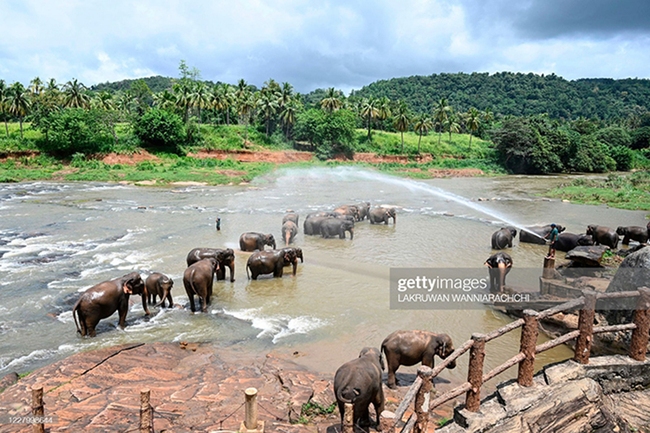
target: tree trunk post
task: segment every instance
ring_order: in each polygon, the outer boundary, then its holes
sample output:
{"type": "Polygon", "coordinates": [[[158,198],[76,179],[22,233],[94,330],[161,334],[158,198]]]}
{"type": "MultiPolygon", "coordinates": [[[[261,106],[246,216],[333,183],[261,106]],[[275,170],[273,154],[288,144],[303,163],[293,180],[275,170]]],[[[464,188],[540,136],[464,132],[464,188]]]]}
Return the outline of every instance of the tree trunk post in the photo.
{"type": "Polygon", "coordinates": [[[638,361],[645,361],[650,329],[650,289],[647,287],[642,287],[638,289],[639,291],[639,296],[634,314],[634,323],[636,326],[632,334],[629,352],[630,357],[638,361]]]}
{"type": "Polygon", "coordinates": [[[416,395],[415,402],[416,422],[414,428],[414,433],[426,433],[429,419],[429,413],[430,395],[433,387],[432,378],[433,371],[430,367],[422,366],[417,370],[417,375],[422,379],[422,383],[416,395]]]}
{"type": "Polygon", "coordinates": [[[140,420],[139,433],[154,433],[153,424],[153,409],[150,404],[150,389],[142,389],[140,392],[140,420]]]}
{"type": "Polygon", "coordinates": [[[539,329],[538,328],[538,313],[533,310],[524,310],[524,320],[525,322],[522,329],[520,341],[520,351],[527,357],[519,363],[518,378],[518,384],[522,386],[532,386],[534,369],[535,353],[539,329]]]}
{"type": "Polygon", "coordinates": [[[472,387],[466,394],[466,409],[471,412],[478,412],[480,407],[480,389],[482,385],[483,366],[485,355],[485,335],[476,333],[471,335],[471,338],[474,342],[470,350],[468,373],[468,381],[472,387]]]}
{"type": "MultiPolygon", "coordinates": [[[[32,390],[32,414],[38,421],[42,421],[44,417],[43,389],[43,387],[39,385],[35,385],[31,388],[32,390]]],[[[33,425],[33,433],[45,433],[44,422],[39,422],[34,424],[33,425]]]]}
{"type": "Polygon", "coordinates": [[[354,433],[354,422],[353,418],[354,414],[354,407],[352,403],[344,403],[343,425],[341,426],[342,433],[354,433]]]}
{"type": "Polygon", "coordinates": [[[580,310],[578,328],[580,332],[576,342],[574,360],[579,363],[584,364],[588,364],[593,340],[593,326],[595,315],[596,300],[597,302],[596,292],[589,290],[583,290],[584,302],[583,308],[580,310]]]}
{"type": "Polygon", "coordinates": [[[252,387],[245,390],[245,422],[244,422],[246,429],[251,430],[257,429],[258,423],[258,417],[256,397],[257,397],[257,389],[252,387]]]}
{"type": "Polygon", "coordinates": [[[550,259],[545,257],[544,260],[542,277],[545,279],[552,279],[555,275],[555,261],[554,259],[550,259]]]}

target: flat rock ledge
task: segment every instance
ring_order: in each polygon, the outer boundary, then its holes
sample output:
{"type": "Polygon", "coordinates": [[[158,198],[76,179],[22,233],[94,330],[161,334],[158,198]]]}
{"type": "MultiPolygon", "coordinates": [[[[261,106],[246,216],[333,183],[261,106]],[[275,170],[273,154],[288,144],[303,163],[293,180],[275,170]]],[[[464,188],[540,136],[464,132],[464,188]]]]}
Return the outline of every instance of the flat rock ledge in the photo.
{"type": "Polygon", "coordinates": [[[438,433],[480,433],[595,432],[650,432],[650,361],[639,362],[625,356],[616,356],[591,357],[589,365],[581,365],[571,360],[547,366],[535,376],[533,387],[522,387],[512,381],[499,385],[496,392],[482,400],[480,412],[473,413],[460,406],[455,409],[453,422],[437,430],[438,433]]]}
{"type": "MultiPolygon", "coordinates": [[[[148,388],[151,392],[151,405],[154,409],[154,431],[159,432],[207,432],[221,430],[237,431],[244,418],[244,390],[252,386],[258,389],[258,419],[265,420],[265,431],[289,433],[317,432],[316,426],[295,423],[300,419],[302,405],[310,401],[327,407],[335,401],[330,380],[322,378],[290,360],[279,358],[272,354],[257,357],[231,350],[221,352],[212,345],[165,343],[125,345],[76,354],[32,373],[5,389],[0,395],[0,432],[32,432],[32,426],[27,424],[5,424],[10,417],[31,415],[31,386],[38,384],[44,388],[45,417],[52,416],[52,423],[45,426],[48,432],[115,432],[138,431],[140,406],[140,391],[148,388]]],[[[323,421],[330,425],[338,423],[338,411],[323,421]]]]}

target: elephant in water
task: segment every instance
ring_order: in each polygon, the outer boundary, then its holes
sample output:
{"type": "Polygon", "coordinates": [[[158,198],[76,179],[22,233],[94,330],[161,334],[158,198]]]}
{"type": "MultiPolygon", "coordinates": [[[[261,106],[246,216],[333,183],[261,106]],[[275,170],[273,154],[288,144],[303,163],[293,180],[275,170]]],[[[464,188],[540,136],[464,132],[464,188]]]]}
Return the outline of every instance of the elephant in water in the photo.
{"type": "Polygon", "coordinates": [[[125,322],[129,307],[130,294],[141,295],[143,308],[146,316],[151,315],[147,306],[147,299],[145,285],[139,273],[132,272],[117,279],[102,282],[90,288],[84,292],[74,306],[72,311],[78,333],[84,336],[94,337],[96,333],[95,329],[100,320],[110,316],[117,310],[120,318],[118,324],[122,330],[125,326],[125,322]]]}
{"type": "Polygon", "coordinates": [[[297,268],[297,257],[295,249],[285,248],[285,249],[269,251],[256,251],[249,257],[246,265],[247,275],[250,269],[250,274],[249,278],[256,280],[259,275],[272,273],[274,277],[279,278],[283,276],[283,268],[289,265],[293,265],[293,275],[295,276],[297,268]]]}
{"type": "Polygon", "coordinates": [[[354,221],[360,221],[360,217],[361,213],[360,209],[355,205],[343,205],[336,208],[333,212],[339,216],[348,215],[353,217],[354,221]]]}
{"type": "Polygon", "coordinates": [[[593,225],[589,225],[587,228],[586,234],[592,236],[596,246],[600,244],[608,246],[612,249],[616,249],[618,244],[619,240],[618,234],[612,229],[608,227],[604,226],[593,225]]]}
{"type": "Polygon", "coordinates": [[[165,309],[165,301],[169,301],[169,308],[173,307],[173,300],[171,295],[171,291],[174,281],[166,275],[156,272],[154,272],[145,279],[145,287],[147,292],[149,304],[154,304],[157,297],[160,297],[160,302],[154,305],[156,307],[161,306],[165,309]]]}
{"type": "Polygon", "coordinates": [[[499,252],[490,256],[484,263],[489,269],[490,287],[490,292],[501,292],[503,287],[505,286],[505,278],[512,268],[513,261],[511,256],[504,252],[499,252]]]}
{"type": "Polygon", "coordinates": [[[276,248],[276,243],[273,234],[265,234],[254,232],[246,232],[241,235],[239,241],[241,251],[246,251],[251,252],[257,250],[263,251],[266,244],[267,245],[271,246],[272,250],[276,248]]]}
{"type": "MultiPolygon", "coordinates": [[[[434,356],[437,355],[443,359],[447,358],[454,350],[453,344],[451,338],[446,334],[437,334],[432,332],[420,330],[400,330],[392,333],[384,339],[381,346],[381,350],[385,354],[387,365],[388,375],[387,384],[389,388],[396,388],[397,384],[395,374],[400,365],[411,366],[421,362],[423,366],[433,367],[434,363],[434,356]]],[[[455,368],[456,364],[455,359],[446,367],[450,369],[455,368]]]]}
{"type": "Polygon", "coordinates": [[[371,424],[369,405],[373,404],[377,420],[377,426],[379,426],[379,416],[383,412],[385,403],[382,384],[382,371],[384,367],[380,351],[373,347],[366,347],[361,350],[358,358],[345,363],[338,368],[335,374],[333,387],[341,418],[341,424],[343,424],[344,410],[345,403],[353,403],[353,422],[365,427],[371,424]]]}
{"type": "Polygon", "coordinates": [[[226,280],[226,268],[230,269],[230,282],[235,282],[235,259],[234,250],[230,248],[223,249],[207,248],[193,248],[188,254],[186,258],[187,266],[189,266],[205,258],[214,258],[218,261],[219,267],[216,274],[217,280],[226,280]]]}
{"type": "Polygon", "coordinates": [[[283,217],[282,222],[283,224],[288,221],[292,221],[294,224],[299,225],[299,215],[296,213],[292,211],[286,211],[289,213],[286,213],[283,217]]]}
{"type": "Polygon", "coordinates": [[[350,238],[352,241],[354,234],[354,222],[350,220],[341,218],[329,218],[320,223],[320,232],[323,238],[330,238],[338,235],[340,239],[345,239],[345,233],[348,232],[350,233],[350,238]]]}
{"type": "Polygon", "coordinates": [[[639,242],[641,244],[646,244],[650,235],[646,227],[634,226],[619,226],[616,231],[619,236],[623,236],[622,245],[629,245],[629,241],[632,240],[639,242]]]}
{"type": "MultiPolygon", "coordinates": [[[[545,245],[547,240],[545,237],[553,230],[550,224],[543,226],[539,226],[527,227],[521,230],[519,236],[520,242],[531,243],[545,245]]],[[[566,229],[562,225],[556,224],[556,227],[559,233],[561,233],[566,229]]]]}
{"type": "Polygon", "coordinates": [[[202,312],[207,313],[207,306],[210,304],[213,291],[213,280],[219,266],[218,262],[215,258],[211,257],[196,262],[189,266],[185,271],[183,277],[183,281],[186,292],[190,302],[190,308],[193,313],[196,311],[194,295],[198,296],[202,305],[202,312]]]}
{"type": "Polygon", "coordinates": [[[517,230],[512,227],[506,227],[508,228],[503,228],[493,233],[491,240],[492,249],[503,249],[507,247],[512,247],[513,241],[517,234],[517,230]]]}
{"type": "Polygon", "coordinates": [[[591,235],[581,234],[576,234],[564,232],[559,235],[557,240],[555,243],[555,249],[559,251],[567,252],[572,250],[579,246],[590,246],[594,244],[593,239],[591,235]]]}
{"type": "Polygon", "coordinates": [[[287,246],[293,242],[298,232],[298,226],[292,221],[288,220],[283,223],[281,228],[282,236],[283,241],[284,239],[285,246],[287,246]]]}
{"type": "Polygon", "coordinates": [[[395,208],[376,207],[369,211],[368,218],[371,224],[380,224],[382,223],[387,224],[392,217],[393,221],[393,224],[396,224],[396,212],[395,208]]]}

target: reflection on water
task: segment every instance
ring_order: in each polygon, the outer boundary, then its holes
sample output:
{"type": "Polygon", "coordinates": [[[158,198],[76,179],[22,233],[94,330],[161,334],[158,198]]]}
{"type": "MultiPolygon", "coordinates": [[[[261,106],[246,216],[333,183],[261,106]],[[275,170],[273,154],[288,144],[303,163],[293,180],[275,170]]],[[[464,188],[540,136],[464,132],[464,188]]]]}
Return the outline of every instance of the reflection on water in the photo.
{"type": "MultiPolygon", "coordinates": [[[[379,346],[386,335],[397,329],[426,329],[450,334],[458,346],[474,332],[487,332],[508,323],[508,318],[489,309],[465,311],[421,310],[389,310],[388,279],[390,267],[479,267],[490,254],[490,234],[505,224],[523,226],[558,222],[577,234],[588,224],[617,225],[642,225],[644,213],[570,204],[538,198],[532,193],[544,190],[562,179],[521,177],[449,179],[412,182],[358,170],[318,168],[280,171],[246,186],[149,188],[110,184],[40,182],[2,185],[0,200],[0,373],[33,369],[79,351],[136,341],[212,341],[223,345],[238,344],[250,351],[298,353],[302,362],[322,372],[333,372],[339,365],[356,356],[361,346],[379,346]],[[247,230],[273,234],[279,240],[282,216],[288,208],[301,214],[301,225],[307,213],[332,209],[338,205],[363,201],[398,206],[398,224],[385,226],[358,222],[353,241],[298,235],[296,244],[304,249],[305,263],[299,265],[297,277],[246,279],[245,264],[250,253],[236,252],[236,282],[217,282],[210,314],[190,314],[189,309],[152,310],[152,318],[144,318],[140,302],[134,302],[124,331],[116,329],[117,316],[101,321],[96,339],[78,338],[70,311],[80,292],[95,284],[137,270],[145,276],[154,271],[167,273],[176,283],[173,291],[174,301],[184,306],[188,300],[181,283],[186,253],[194,247],[238,247],[239,235],[247,230]],[[221,231],[215,231],[215,217],[221,217],[221,231]]],[[[486,369],[490,369],[512,356],[519,346],[518,332],[488,343],[486,369]]],[[[543,245],[517,244],[509,251],[517,267],[540,267],[546,249],[543,245]]],[[[562,347],[540,355],[538,365],[570,356],[569,350],[562,347]]],[[[451,381],[465,380],[466,361],[464,357],[456,369],[442,374],[451,381]]]]}

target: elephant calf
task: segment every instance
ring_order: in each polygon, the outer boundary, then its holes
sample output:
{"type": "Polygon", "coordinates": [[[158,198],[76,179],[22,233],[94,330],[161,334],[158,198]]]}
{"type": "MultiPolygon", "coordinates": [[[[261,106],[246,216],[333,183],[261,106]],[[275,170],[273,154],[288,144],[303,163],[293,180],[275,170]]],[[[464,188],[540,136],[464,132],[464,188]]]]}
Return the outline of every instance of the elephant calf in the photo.
{"type": "Polygon", "coordinates": [[[119,315],[119,327],[124,329],[126,317],[129,307],[130,294],[141,295],[143,308],[146,316],[151,315],[147,306],[147,301],[145,285],[139,273],[133,272],[119,278],[99,283],[85,291],[73,307],[73,315],[78,332],[83,336],[95,337],[96,333],[95,329],[100,320],[109,317],[117,310],[119,315]]]}
{"type": "Polygon", "coordinates": [[[198,296],[202,304],[202,312],[207,313],[207,307],[210,303],[213,290],[213,279],[219,267],[217,259],[211,257],[196,262],[189,266],[184,272],[183,281],[186,292],[190,302],[190,308],[193,313],[196,311],[194,298],[194,294],[198,296]]]}
{"type": "Polygon", "coordinates": [[[619,226],[615,232],[619,235],[623,237],[622,245],[629,245],[629,241],[632,240],[639,242],[641,244],[646,244],[650,235],[647,228],[638,226],[619,226]]]}
{"type": "Polygon", "coordinates": [[[517,234],[517,230],[512,227],[506,227],[508,228],[503,228],[493,233],[491,240],[492,249],[503,249],[507,247],[511,248],[513,244],[513,240],[517,234]]]}
{"type": "Polygon", "coordinates": [[[334,384],[334,391],[343,425],[344,407],[345,403],[353,403],[353,419],[355,424],[359,423],[360,426],[369,426],[371,423],[368,405],[373,404],[377,420],[377,427],[379,427],[379,418],[384,409],[385,402],[382,385],[382,371],[384,367],[381,357],[381,352],[375,348],[367,347],[361,350],[359,357],[340,366],[335,373],[334,384]]]}
{"type": "Polygon", "coordinates": [[[149,304],[154,304],[159,296],[161,301],[153,306],[157,307],[161,306],[165,309],[165,301],[169,301],[169,308],[173,307],[173,301],[171,293],[171,290],[173,286],[173,280],[167,276],[161,273],[154,272],[145,279],[145,286],[149,304]]]}
{"type": "Polygon", "coordinates": [[[273,235],[254,232],[246,232],[241,235],[239,240],[240,248],[243,251],[251,252],[257,250],[264,250],[265,245],[270,245],[272,249],[276,249],[276,243],[273,235]]]}
{"type": "Polygon", "coordinates": [[[592,236],[595,245],[606,245],[612,249],[616,249],[619,241],[619,237],[617,233],[612,229],[608,227],[604,226],[592,225],[587,226],[586,234],[592,236]]]}
{"type": "MultiPolygon", "coordinates": [[[[388,377],[387,384],[389,388],[396,388],[397,384],[395,374],[400,365],[411,366],[421,362],[423,366],[434,367],[434,356],[437,355],[443,359],[447,358],[454,350],[453,344],[451,338],[446,334],[437,334],[432,332],[420,330],[400,330],[392,333],[383,340],[381,349],[385,356],[387,364],[388,377]]],[[[455,359],[446,367],[450,369],[455,368],[456,364],[455,359]]]]}

